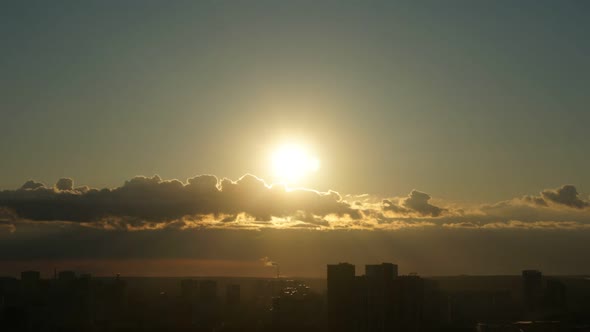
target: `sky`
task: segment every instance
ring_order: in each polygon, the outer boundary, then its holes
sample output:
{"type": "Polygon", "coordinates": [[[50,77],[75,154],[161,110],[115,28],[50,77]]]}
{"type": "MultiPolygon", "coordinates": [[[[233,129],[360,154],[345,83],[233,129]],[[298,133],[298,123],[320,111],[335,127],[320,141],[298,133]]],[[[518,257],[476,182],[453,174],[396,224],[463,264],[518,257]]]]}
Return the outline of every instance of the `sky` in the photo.
{"type": "Polygon", "coordinates": [[[590,244],[590,163],[586,134],[589,124],[590,43],[588,39],[590,5],[585,1],[205,1],[4,1],[0,2],[0,259],[0,275],[28,268],[50,271],[56,265],[103,274],[116,269],[148,275],[209,274],[274,275],[264,264],[265,259],[279,261],[285,274],[323,277],[326,263],[350,261],[359,265],[383,261],[399,262],[401,271],[428,274],[515,274],[528,266],[559,274],[590,273],[585,261],[590,244]],[[277,150],[294,144],[319,163],[294,183],[281,184],[272,163],[277,150]]]}

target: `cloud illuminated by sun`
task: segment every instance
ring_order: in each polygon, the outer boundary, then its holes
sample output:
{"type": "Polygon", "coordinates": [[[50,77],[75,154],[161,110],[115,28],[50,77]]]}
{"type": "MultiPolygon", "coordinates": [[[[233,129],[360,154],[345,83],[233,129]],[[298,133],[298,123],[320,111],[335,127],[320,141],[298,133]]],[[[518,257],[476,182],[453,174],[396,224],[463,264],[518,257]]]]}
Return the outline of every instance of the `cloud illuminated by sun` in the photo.
{"type": "Polygon", "coordinates": [[[280,147],[272,154],[272,163],[273,175],[280,183],[289,184],[295,184],[301,180],[310,173],[318,170],[320,166],[320,163],[318,159],[312,156],[301,146],[293,144],[288,144],[280,147]]]}

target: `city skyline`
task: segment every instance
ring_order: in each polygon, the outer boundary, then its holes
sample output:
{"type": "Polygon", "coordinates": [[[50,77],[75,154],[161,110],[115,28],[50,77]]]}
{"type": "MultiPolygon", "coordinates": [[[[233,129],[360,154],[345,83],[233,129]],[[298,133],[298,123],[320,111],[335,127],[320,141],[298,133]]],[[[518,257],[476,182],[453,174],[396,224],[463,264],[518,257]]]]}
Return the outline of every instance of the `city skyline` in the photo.
{"type": "MultiPolygon", "coordinates": [[[[520,276],[476,276],[424,277],[413,273],[408,275],[399,274],[398,265],[393,263],[365,264],[363,273],[357,273],[355,265],[341,262],[336,264],[326,264],[324,280],[285,278],[278,275],[274,278],[207,277],[147,278],[116,276],[97,278],[89,274],[78,274],[73,271],[55,271],[51,279],[43,279],[38,271],[22,271],[19,278],[0,278],[0,326],[16,331],[31,331],[40,328],[91,330],[119,329],[175,331],[298,331],[303,329],[311,331],[342,331],[369,332],[401,330],[406,331],[468,331],[472,332],[585,331],[588,327],[588,296],[590,289],[586,277],[548,276],[537,270],[523,269],[520,276]]],[[[275,266],[277,262],[267,261],[268,266],[275,266]]]]}

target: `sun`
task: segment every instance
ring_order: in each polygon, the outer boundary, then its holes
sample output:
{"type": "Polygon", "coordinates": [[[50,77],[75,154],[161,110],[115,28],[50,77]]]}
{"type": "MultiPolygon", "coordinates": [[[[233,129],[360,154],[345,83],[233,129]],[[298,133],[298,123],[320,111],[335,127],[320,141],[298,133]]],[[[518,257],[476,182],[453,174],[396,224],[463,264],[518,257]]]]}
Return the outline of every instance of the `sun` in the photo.
{"type": "Polygon", "coordinates": [[[318,170],[320,165],[318,158],[313,157],[301,146],[293,144],[280,146],[272,155],[272,163],[273,175],[280,183],[289,184],[294,184],[302,180],[307,175],[318,170]]]}

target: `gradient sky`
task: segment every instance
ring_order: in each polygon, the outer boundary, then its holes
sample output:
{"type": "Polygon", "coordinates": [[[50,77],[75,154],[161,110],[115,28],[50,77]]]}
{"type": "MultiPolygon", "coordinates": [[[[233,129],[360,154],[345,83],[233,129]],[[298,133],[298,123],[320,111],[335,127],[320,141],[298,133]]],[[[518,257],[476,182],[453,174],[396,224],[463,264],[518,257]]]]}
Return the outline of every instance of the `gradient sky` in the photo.
{"type": "MultiPolygon", "coordinates": [[[[304,144],[322,162],[319,171],[307,177],[300,185],[321,191],[336,190],[353,210],[354,195],[367,194],[373,198],[362,201],[364,210],[411,215],[410,219],[446,218],[445,222],[461,215],[457,223],[473,222],[458,211],[473,208],[467,214],[480,222],[481,213],[499,222],[575,222],[585,226],[590,223],[587,201],[590,184],[588,148],[590,65],[590,3],[584,1],[13,1],[0,2],[0,181],[0,201],[18,216],[0,218],[8,226],[15,220],[53,220],[82,222],[74,212],[57,217],[18,202],[18,188],[30,178],[52,187],[58,178],[73,177],[76,184],[97,188],[116,188],[138,175],[185,180],[203,173],[236,180],[248,172],[272,183],[270,155],[282,143],[304,144]],[[516,199],[532,211],[492,213],[485,209],[516,199]],[[374,206],[383,199],[392,199],[392,205],[374,206]]],[[[455,269],[427,270],[428,262],[415,267],[433,273],[457,273],[471,265],[467,259],[455,269]]],[[[590,238],[585,230],[580,240],[563,249],[563,255],[573,255],[590,238]]],[[[556,256],[553,272],[580,271],[575,263],[561,266],[556,256]]],[[[483,268],[475,272],[510,272],[512,267],[483,268]]],[[[248,256],[251,261],[271,254],[262,250],[248,256]]],[[[221,212],[235,216],[247,211],[230,208],[221,212]]],[[[7,236],[18,236],[18,228],[8,227],[7,236]]],[[[45,259],[40,253],[22,256],[28,259],[45,259]]],[[[230,255],[194,259],[235,259],[230,255]]],[[[91,254],[71,259],[96,258],[91,254]]],[[[398,255],[377,256],[394,260],[398,255]]],[[[58,238],[66,235],[46,230],[58,238]]]]}

